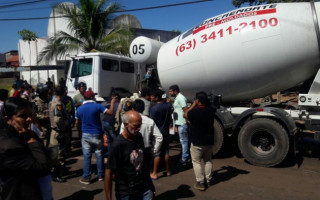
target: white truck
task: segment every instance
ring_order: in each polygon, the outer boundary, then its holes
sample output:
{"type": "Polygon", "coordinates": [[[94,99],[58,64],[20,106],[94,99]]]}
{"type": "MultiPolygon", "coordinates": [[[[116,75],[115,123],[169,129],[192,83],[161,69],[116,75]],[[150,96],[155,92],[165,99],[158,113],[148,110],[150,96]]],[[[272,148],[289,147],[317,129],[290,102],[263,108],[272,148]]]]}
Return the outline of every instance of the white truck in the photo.
{"type": "Polygon", "coordinates": [[[88,89],[91,88],[96,94],[97,92],[97,97],[109,97],[112,91],[117,90],[117,92],[124,92],[124,93],[137,91],[137,86],[135,83],[139,82],[141,70],[140,69],[140,65],[129,58],[124,56],[107,53],[97,52],[89,53],[79,54],[73,57],[72,58],[67,76],[66,84],[68,88],[68,92],[71,97],[75,96],[78,92],[77,87],[80,82],[86,83],[88,89]]]}
{"type": "MultiPolygon", "coordinates": [[[[240,152],[248,162],[258,166],[271,167],[281,163],[289,153],[294,153],[296,137],[299,132],[306,131],[313,133],[317,139],[320,129],[320,75],[319,71],[320,57],[320,36],[319,23],[320,3],[285,3],[261,5],[241,8],[207,19],[198,25],[188,30],[165,44],[143,37],[135,38],[130,47],[130,54],[133,61],[141,66],[151,64],[155,66],[163,89],[168,90],[170,85],[177,84],[184,95],[192,99],[197,91],[202,91],[222,97],[221,105],[217,112],[214,125],[215,129],[215,147],[214,154],[218,153],[222,146],[226,136],[232,136],[237,139],[240,152]],[[240,101],[263,97],[298,85],[310,79],[314,79],[308,93],[299,95],[299,105],[287,109],[280,104],[261,107],[237,107],[240,101]]],[[[89,75],[87,81],[84,76],[80,78],[87,82],[91,81],[95,92],[101,93],[99,87],[107,82],[109,78],[100,74],[100,79],[89,75]],[[95,89],[95,84],[101,85],[95,89]]],[[[100,70],[92,68],[92,72],[85,73],[99,73],[95,76],[99,77],[100,70]]],[[[73,80],[70,71],[68,81],[73,80]]],[[[117,78],[118,85],[123,81],[117,78]]],[[[102,59],[98,56],[92,60],[102,59]]],[[[125,83],[131,85],[136,82],[125,83]]],[[[109,87],[115,83],[109,83],[109,87]]]]}

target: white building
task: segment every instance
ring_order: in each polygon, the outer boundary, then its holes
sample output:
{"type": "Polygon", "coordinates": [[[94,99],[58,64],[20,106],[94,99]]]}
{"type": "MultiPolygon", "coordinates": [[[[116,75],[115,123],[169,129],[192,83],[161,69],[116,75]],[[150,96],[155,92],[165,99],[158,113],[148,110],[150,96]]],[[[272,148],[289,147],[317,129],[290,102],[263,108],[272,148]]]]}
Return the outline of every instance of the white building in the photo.
{"type": "MultiPolygon", "coordinates": [[[[44,61],[37,63],[39,53],[42,51],[47,44],[47,38],[53,37],[58,31],[62,31],[66,32],[72,36],[72,32],[68,28],[68,18],[59,18],[59,14],[53,9],[50,15],[50,18],[48,23],[47,34],[48,36],[44,38],[38,38],[37,41],[31,41],[30,44],[26,41],[20,39],[18,45],[20,65],[25,67],[32,66],[38,66],[46,70],[38,70],[26,71],[21,73],[22,79],[26,80],[33,85],[35,85],[38,83],[45,83],[49,77],[56,84],[59,82],[60,78],[65,76],[64,70],[47,70],[48,66],[66,66],[67,60],[70,60],[70,56],[77,55],[75,54],[85,53],[79,50],[75,52],[69,52],[64,55],[60,57],[53,58],[49,63],[45,63],[44,61]]],[[[163,42],[166,42],[180,34],[179,32],[156,30],[147,29],[143,29],[138,19],[137,20],[134,16],[125,14],[117,17],[111,22],[111,26],[115,27],[118,24],[124,24],[129,26],[133,30],[134,37],[143,36],[163,42]]],[[[62,3],[71,6],[75,6],[75,4],[67,2],[69,3],[62,3]]],[[[109,30],[105,30],[108,32],[109,30]]]]}
{"type": "MultiPolygon", "coordinates": [[[[34,66],[42,66],[43,70],[37,70],[27,71],[21,72],[22,79],[27,80],[31,85],[35,85],[38,83],[45,83],[49,77],[56,85],[58,83],[61,77],[65,77],[64,70],[50,69],[56,66],[62,66],[66,65],[66,60],[71,59],[67,55],[74,55],[82,52],[70,52],[66,55],[60,57],[53,58],[49,63],[42,61],[38,63],[38,56],[41,51],[47,46],[47,38],[53,37],[58,31],[63,31],[71,34],[71,31],[67,28],[68,20],[65,18],[55,18],[59,16],[55,11],[55,9],[53,9],[50,15],[50,18],[48,23],[47,32],[47,37],[43,38],[39,38],[35,41],[30,41],[30,43],[21,39],[19,41],[18,46],[20,65],[25,67],[34,66]]],[[[75,4],[67,2],[69,3],[63,3],[71,6],[75,6],[75,4]]]]}

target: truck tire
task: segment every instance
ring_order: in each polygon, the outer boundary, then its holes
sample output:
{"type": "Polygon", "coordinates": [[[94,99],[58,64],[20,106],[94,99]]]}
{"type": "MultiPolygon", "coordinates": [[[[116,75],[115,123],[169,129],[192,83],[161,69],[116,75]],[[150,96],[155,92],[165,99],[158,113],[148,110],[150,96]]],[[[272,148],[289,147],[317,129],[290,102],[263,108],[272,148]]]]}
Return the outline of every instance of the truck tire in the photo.
{"type": "Polygon", "coordinates": [[[238,136],[238,145],[241,152],[244,158],[249,162],[254,165],[266,167],[271,167],[276,165],[282,162],[285,158],[288,153],[289,149],[289,138],[287,133],[281,124],[271,119],[265,118],[258,118],[252,120],[248,122],[242,127],[238,136]]]}
{"type": "Polygon", "coordinates": [[[220,122],[215,119],[214,120],[214,139],[213,152],[213,156],[217,154],[218,154],[218,153],[222,147],[223,146],[224,138],[224,131],[222,126],[220,122]]]}

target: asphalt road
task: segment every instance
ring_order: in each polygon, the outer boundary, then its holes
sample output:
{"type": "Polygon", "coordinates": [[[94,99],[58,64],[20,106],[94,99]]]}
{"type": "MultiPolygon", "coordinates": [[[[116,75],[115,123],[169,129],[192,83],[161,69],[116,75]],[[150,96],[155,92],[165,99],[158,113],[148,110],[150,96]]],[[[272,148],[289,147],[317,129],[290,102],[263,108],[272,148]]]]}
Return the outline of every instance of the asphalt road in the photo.
{"type": "MultiPolygon", "coordinates": [[[[172,156],[171,162],[174,175],[170,177],[163,176],[161,170],[159,173],[159,179],[154,182],[157,191],[156,196],[156,200],[197,199],[221,199],[225,200],[232,199],[270,199],[293,200],[291,199],[308,200],[316,200],[320,199],[320,175],[319,144],[314,144],[309,141],[301,146],[300,156],[296,158],[291,158],[286,162],[280,166],[272,168],[264,168],[251,165],[247,163],[244,159],[225,149],[223,154],[213,159],[214,165],[214,184],[205,191],[199,191],[193,188],[195,181],[192,165],[180,166],[179,161],[180,145],[175,139],[171,145],[170,153],[172,156]]],[[[53,187],[54,199],[69,200],[101,200],[105,199],[104,186],[104,182],[98,182],[96,175],[91,176],[93,179],[91,185],[84,185],[78,182],[82,172],[83,159],[78,141],[73,149],[72,156],[68,159],[67,164],[69,172],[66,183],[53,183],[53,187]]]]}

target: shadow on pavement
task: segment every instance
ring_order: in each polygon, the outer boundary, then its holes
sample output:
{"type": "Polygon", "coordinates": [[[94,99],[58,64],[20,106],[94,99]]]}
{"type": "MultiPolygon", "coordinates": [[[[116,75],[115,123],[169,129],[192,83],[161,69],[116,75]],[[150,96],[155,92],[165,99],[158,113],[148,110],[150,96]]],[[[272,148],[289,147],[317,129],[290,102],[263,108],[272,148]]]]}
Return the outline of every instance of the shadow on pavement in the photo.
{"type": "MultiPolygon", "coordinates": [[[[171,139],[170,146],[170,164],[171,174],[174,175],[188,170],[192,168],[192,164],[191,161],[188,162],[184,165],[183,166],[180,162],[181,156],[181,145],[179,142],[177,134],[173,136],[171,135],[170,141],[171,139]]],[[[162,174],[163,175],[159,175],[158,178],[162,178],[167,176],[166,172],[165,161],[164,157],[162,155],[161,160],[158,169],[158,174],[162,174]]],[[[150,164],[150,169],[153,169],[153,159],[152,162],[150,164]]]]}
{"type": "Polygon", "coordinates": [[[213,180],[211,184],[213,185],[218,184],[218,183],[227,181],[239,175],[251,173],[249,171],[243,170],[230,166],[224,166],[220,168],[222,169],[215,170],[213,173],[213,180]]]}
{"type": "Polygon", "coordinates": [[[81,140],[77,138],[73,138],[72,141],[72,147],[75,148],[81,148],[81,140]]]}
{"type": "Polygon", "coordinates": [[[76,163],[77,161],[77,159],[71,158],[72,159],[67,159],[65,162],[66,165],[72,165],[76,163]]]}
{"type": "Polygon", "coordinates": [[[224,138],[224,140],[223,145],[220,151],[215,155],[213,157],[218,159],[221,158],[230,158],[234,156],[238,156],[236,157],[241,158],[242,156],[238,147],[237,143],[237,139],[233,136],[229,137],[230,136],[224,138]]]}
{"type": "Polygon", "coordinates": [[[83,155],[81,147],[80,149],[76,149],[72,151],[71,156],[72,154],[72,157],[82,156],[83,155]]]}
{"type": "Polygon", "coordinates": [[[194,197],[196,195],[190,190],[190,186],[188,185],[183,184],[179,186],[178,187],[178,188],[174,190],[170,190],[158,195],[156,195],[155,199],[158,200],[169,200],[167,199],[174,200],[184,198],[194,197]]]}
{"type": "Polygon", "coordinates": [[[93,200],[95,195],[99,194],[100,193],[104,191],[101,189],[97,189],[92,191],[85,190],[81,190],[76,192],[71,195],[71,196],[60,199],[61,200],[93,200]]]}
{"type": "Polygon", "coordinates": [[[78,177],[80,177],[82,175],[83,171],[83,169],[79,169],[74,171],[70,171],[66,174],[67,175],[63,177],[68,180],[68,179],[72,179],[78,177]]]}

